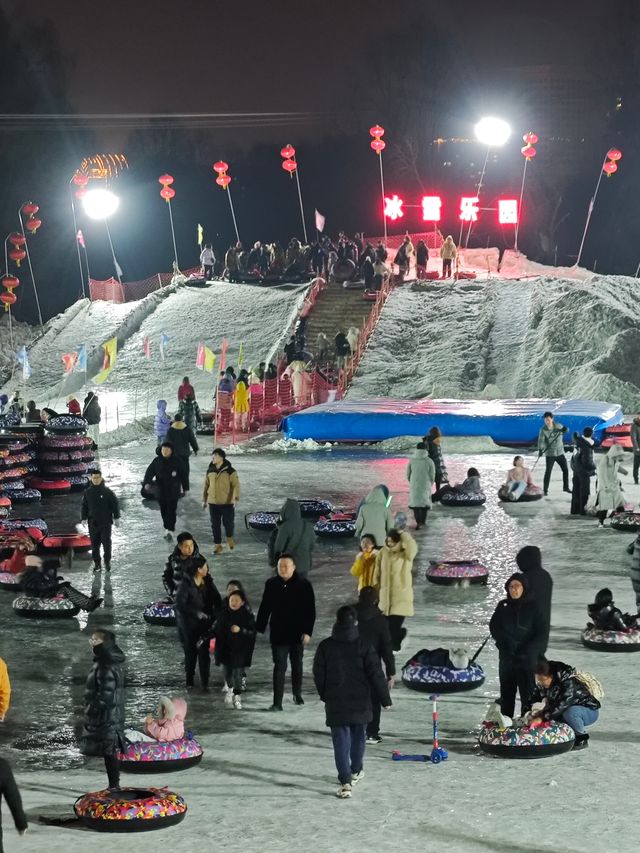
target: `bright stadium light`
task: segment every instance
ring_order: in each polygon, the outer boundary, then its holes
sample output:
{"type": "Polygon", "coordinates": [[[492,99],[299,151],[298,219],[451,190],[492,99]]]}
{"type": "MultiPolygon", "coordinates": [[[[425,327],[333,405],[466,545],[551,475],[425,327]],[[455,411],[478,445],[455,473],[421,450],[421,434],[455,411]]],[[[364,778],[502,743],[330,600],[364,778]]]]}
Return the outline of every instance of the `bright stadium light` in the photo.
{"type": "Polygon", "coordinates": [[[87,191],[82,198],[82,202],[84,211],[91,219],[100,220],[105,220],[114,214],[119,206],[120,200],[115,194],[108,190],[104,189],[93,189],[87,191]]]}
{"type": "Polygon", "coordinates": [[[485,117],[476,124],[474,129],[477,140],[483,144],[490,147],[499,147],[505,144],[508,140],[511,134],[511,128],[507,122],[499,118],[491,117],[485,117]]]}

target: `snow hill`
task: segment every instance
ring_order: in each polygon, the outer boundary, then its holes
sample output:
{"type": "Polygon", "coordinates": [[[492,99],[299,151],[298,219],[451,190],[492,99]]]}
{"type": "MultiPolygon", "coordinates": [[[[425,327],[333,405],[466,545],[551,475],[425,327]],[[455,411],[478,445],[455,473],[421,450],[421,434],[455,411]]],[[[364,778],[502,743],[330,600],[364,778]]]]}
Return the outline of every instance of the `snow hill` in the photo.
{"type": "Polygon", "coordinates": [[[548,269],[546,274],[517,279],[492,277],[454,284],[433,282],[395,290],[388,300],[350,391],[351,396],[444,397],[574,397],[619,403],[628,414],[640,410],[640,379],[637,368],[640,355],[640,316],[637,310],[638,280],[629,277],[582,274],[572,278],[557,277],[562,271],[548,269]]]}
{"type": "MultiPolygon", "coordinates": [[[[92,387],[91,378],[101,370],[103,355],[101,344],[114,336],[118,338],[118,362],[105,383],[97,388],[106,421],[101,428],[109,431],[156,412],[156,399],[166,397],[172,412],[178,385],[184,375],[189,375],[201,405],[206,408],[211,403],[216,373],[203,373],[194,366],[198,345],[201,341],[219,356],[223,337],[228,341],[227,364],[237,365],[240,343],[244,348],[244,366],[255,365],[271,356],[300,309],[307,287],[262,288],[250,285],[217,282],[207,289],[178,286],[156,292],[139,301],[122,304],[99,301],[80,300],[48,323],[44,334],[28,349],[32,374],[24,390],[25,397],[64,412],[66,397],[72,393],[80,395],[85,387],[92,387]],[[84,373],[76,372],[65,378],[61,357],[85,343],[89,354],[86,386],[84,373]],[[162,333],[168,336],[165,362],[160,359],[159,346],[162,333]],[[151,358],[147,359],[143,351],[143,341],[148,335],[151,346],[151,358]]],[[[22,387],[20,369],[2,389],[6,393],[22,387]]]]}

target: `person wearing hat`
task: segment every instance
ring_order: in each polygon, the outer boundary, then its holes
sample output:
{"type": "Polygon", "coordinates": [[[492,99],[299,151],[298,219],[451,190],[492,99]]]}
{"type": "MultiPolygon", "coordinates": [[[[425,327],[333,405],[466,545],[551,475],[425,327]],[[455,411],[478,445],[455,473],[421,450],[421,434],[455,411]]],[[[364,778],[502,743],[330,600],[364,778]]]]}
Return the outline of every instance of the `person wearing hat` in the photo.
{"type": "Polygon", "coordinates": [[[105,568],[108,573],[111,568],[112,546],[112,526],[120,520],[120,511],[117,497],[105,484],[100,470],[95,468],[90,471],[90,484],[83,494],[81,510],[82,521],[87,521],[92,548],[93,568],[94,572],[101,571],[101,561],[100,546],[103,548],[105,568]]]}
{"type": "Polygon", "coordinates": [[[69,415],[74,415],[81,416],[81,407],[79,402],[74,395],[69,395],[67,402],[67,407],[69,415]]]}
{"type": "Polygon", "coordinates": [[[189,490],[189,483],[187,470],[182,459],[174,453],[173,443],[166,440],[156,450],[156,457],[150,464],[145,473],[143,481],[143,492],[151,494],[154,490],[159,504],[165,532],[165,539],[170,542],[175,531],[178,499],[183,491],[186,495],[189,490]]]}

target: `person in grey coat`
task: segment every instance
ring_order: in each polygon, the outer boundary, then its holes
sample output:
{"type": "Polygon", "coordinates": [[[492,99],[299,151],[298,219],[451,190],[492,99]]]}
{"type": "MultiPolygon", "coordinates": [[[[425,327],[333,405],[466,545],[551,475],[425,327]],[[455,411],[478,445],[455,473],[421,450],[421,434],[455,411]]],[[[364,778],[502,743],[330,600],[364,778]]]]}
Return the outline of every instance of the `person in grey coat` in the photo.
{"type": "Polygon", "coordinates": [[[433,506],[431,497],[436,471],[434,461],[430,458],[425,442],[419,442],[408,463],[406,473],[410,485],[409,506],[413,512],[416,523],[416,529],[419,529],[425,525],[428,511],[433,506]]]}
{"type": "Polygon", "coordinates": [[[280,519],[276,528],[271,535],[268,548],[270,565],[275,568],[281,555],[286,554],[290,555],[294,560],[298,574],[302,576],[308,575],[312,567],[312,552],[315,540],[314,532],[311,524],[303,519],[298,501],[291,499],[286,499],[280,513],[280,519]]]}
{"type": "Polygon", "coordinates": [[[373,536],[376,543],[384,543],[389,530],[394,529],[394,519],[389,507],[390,501],[389,488],[385,485],[378,485],[373,488],[361,503],[356,517],[356,536],[360,538],[367,534],[373,536]]]}
{"type": "Polygon", "coordinates": [[[571,493],[569,486],[569,474],[567,462],[564,451],[564,445],[563,436],[569,429],[553,419],[553,412],[547,411],[544,415],[544,425],[538,435],[538,457],[544,456],[546,465],[543,483],[544,496],[547,496],[553,466],[556,462],[561,469],[563,477],[563,491],[571,493]]]}

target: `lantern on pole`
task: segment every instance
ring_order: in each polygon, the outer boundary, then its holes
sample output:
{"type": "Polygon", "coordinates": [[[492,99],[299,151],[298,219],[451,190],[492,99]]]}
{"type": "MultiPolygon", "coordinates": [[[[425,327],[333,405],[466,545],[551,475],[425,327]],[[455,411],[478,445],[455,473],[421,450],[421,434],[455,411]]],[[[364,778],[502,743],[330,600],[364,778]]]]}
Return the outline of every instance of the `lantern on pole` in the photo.
{"type": "Polygon", "coordinates": [[[231,195],[230,184],[232,180],[231,176],[227,174],[229,166],[225,161],[219,160],[214,163],[212,167],[213,171],[217,173],[215,181],[217,185],[221,187],[227,194],[234,228],[236,234],[237,244],[241,243],[231,195]]]}
{"type": "Polygon", "coordinates": [[[370,147],[377,155],[379,159],[380,181],[382,208],[382,214],[384,233],[384,240],[386,245],[387,239],[387,210],[385,197],[382,152],[386,147],[386,143],[382,138],[385,132],[384,128],[378,124],[370,128],[369,132],[372,139],[370,143],[370,147]]]}
{"type": "Polygon", "coordinates": [[[174,182],[174,177],[166,173],[157,178],[162,187],[160,191],[160,195],[165,201],[168,207],[169,217],[174,253],[175,268],[174,272],[178,272],[179,268],[176,239],[172,212],[171,201],[175,196],[175,191],[171,186],[174,182]]]}
{"type": "Polygon", "coordinates": [[[518,241],[520,222],[522,214],[522,207],[528,164],[538,153],[534,146],[538,143],[539,139],[538,135],[531,131],[524,134],[522,138],[525,144],[521,149],[521,153],[524,158],[524,164],[521,188],[517,212],[517,218],[515,226],[514,247],[515,251],[518,252],[518,241]]]}
{"type": "Polygon", "coordinates": [[[299,175],[298,170],[298,165],[295,159],[296,150],[289,142],[280,150],[280,154],[283,159],[282,166],[283,170],[289,173],[290,178],[296,177],[297,188],[303,232],[305,244],[308,244],[308,239],[306,227],[299,175]]]}
{"type": "Polygon", "coordinates": [[[18,215],[20,226],[23,231],[24,240],[23,247],[29,268],[40,324],[42,327],[43,321],[36,284],[28,241],[24,233],[28,233],[29,237],[33,237],[42,225],[42,221],[37,215],[40,209],[38,205],[31,200],[22,204],[18,211],[18,215]]]}
{"type": "Polygon", "coordinates": [[[575,265],[578,268],[581,259],[594,207],[602,179],[603,174],[609,178],[618,171],[618,164],[622,157],[622,152],[616,148],[611,148],[605,156],[598,178],[595,191],[590,201],[584,230],[575,265]]]}

